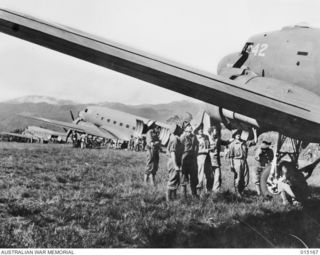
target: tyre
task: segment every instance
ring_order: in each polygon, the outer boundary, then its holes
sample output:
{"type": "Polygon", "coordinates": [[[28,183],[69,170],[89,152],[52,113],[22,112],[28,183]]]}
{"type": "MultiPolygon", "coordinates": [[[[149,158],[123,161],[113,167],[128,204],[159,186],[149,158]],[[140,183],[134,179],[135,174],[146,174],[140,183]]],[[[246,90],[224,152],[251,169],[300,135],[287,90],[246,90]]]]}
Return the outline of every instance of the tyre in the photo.
{"type": "Polygon", "coordinates": [[[268,196],[269,195],[274,196],[278,194],[278,192],[277,187],[268,182],[268,178],[270,173],[271,167],[271,165],[267,165],[261,174],[260,181],[261,194],[264,196],[268,196]]]}

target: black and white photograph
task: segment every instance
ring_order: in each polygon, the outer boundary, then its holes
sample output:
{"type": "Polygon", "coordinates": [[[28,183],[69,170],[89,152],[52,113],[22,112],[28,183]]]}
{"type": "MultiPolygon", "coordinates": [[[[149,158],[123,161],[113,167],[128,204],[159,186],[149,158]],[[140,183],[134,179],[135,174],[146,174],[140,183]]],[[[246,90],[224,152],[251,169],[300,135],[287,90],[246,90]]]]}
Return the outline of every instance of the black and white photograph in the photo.
{"type": "MultiPolygon", "coordinates": [[[[136,248],[152,248],[156,253],[161,248],[180,248],[163,252],[184,252],[189,248],[211,248],[207,252],[236,252],[243,247],[247,253],[262,248],[269,253],[285,248],[300,254],[317,255],[320,244],[320,2],[316,0],[163,0],[159,1],[141,0],[0,0],[0,254],[75,254],[89,250],[95,252],[138,252],[136,248]]],[[[154,252],[145,249],[139,252],[154,252]]]]}

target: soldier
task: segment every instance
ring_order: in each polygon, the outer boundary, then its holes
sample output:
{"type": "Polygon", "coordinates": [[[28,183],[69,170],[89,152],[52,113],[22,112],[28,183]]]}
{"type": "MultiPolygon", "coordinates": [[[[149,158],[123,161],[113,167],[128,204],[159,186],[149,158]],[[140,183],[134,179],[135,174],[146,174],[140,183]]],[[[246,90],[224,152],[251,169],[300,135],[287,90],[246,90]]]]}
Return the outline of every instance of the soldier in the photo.
{"type": "Polygon", "coordinates": [[[285,205],[289,203],[288,198],[293,205],[299,205],[303,202],[305,202],[310,194],[306,180],[302,173],[296,170],[295,166],[290,162],[284,161],[279,164],[280,173],[281,175],[277,182],[278,186],[278,191],[280,192],[283,204],[285,205]]]}
{"type": "Polygon", "coordinates": [[[134,148],[134,138],[132,134],[129,141],[129,150],[131,150],[131,152],[134,148]]]}
{"type": "Polygon", "coordinates": [[[197,188],[200,192],[204,187],[204,186],[206,182],[206,187],[209,192],[211,191],[212,187],[212,172],[209,155],[209,145],[210,147],[209,137],[203,133],[203,124],[202,124],[196,129],[195,129],[194,133],[197,133],[198,149],[197,157],[198,175],[198,183],[197,188]]]}
{"type": "Polygon", "coordinates": [[[79,146],[78,143],[79,138],[78,137],[78,133],[74,131],[72,131],[72,139],[73,147],[78,147],[79,146]]]}
{"type": "Polygon", "coordinates": [[[83,134],[81,134],[80,138],[81,146],[80,144],[81,148],[82,149],[86,148],[87,139],[87,136],[84,132],[83,134]]]}
{"type": "Polygon", "coordinates": [[[155,186],[155,176],[158,169],[159,161],[159,152],[161,144],[159,138],[157,127],[154,121],[150,121],[148,124],[149,129],[146,135],[146,142],[147,156],[145,173],[144,177],[144,181],[146,184],[151,176],[150,181],[153,186],[155,186]]]}
{"type": "Polygon", "coordinates": [[[261,145],[257,150],[254,157],[258,164],[254,167],[254,181],[257,194],[259,197],[261,194],[260,181],[262,171],[263,172],[267,165],[269,165],[272,161],[274,157],[274,154],[272,150],[269,146],[271,145],[271,142],[266,141],[262,141],[261,145]]]}
{"type": "Polygon", "coordinates": [[[140,151],[140,144],[139,146],[140,142],[140,138],[138,137],[137,136],[134,142],[134,147],[136,152],[140,151]]]}
{"type": "Polygon", "coordinates": [[[183,151],[183,146],[179,138],[178,133],[176,133],[170,132],[172,133],[167,147],[167,152],[169,157],[167,165],[169,174],[169,178],[167,186],[167,190],[166,199],[168,201],[175,199],[177,194],[177,188],[178,188],[180,184],[180,180],[181,162],[183,151]]]}
{"type": "Polygon", "coordinates": [[[245,187],[245,180],[244,182],[246,168],[247,166],[247,146],[245,142],[240,139],[240,130],[236,130],[233,134],[234,139],[229,148],[229,155],[231,171],[234,173],[234,180],[235,192],[237,196],[241,197],[244,189],[245,187]]]}
{"type": "Polygon", "coordinates": [[[222,145],[227,146],[230,142],[221,139],[221,128],[219,124],[212,126],[208,128],[209,138],[210,144],[209,153],[212,169],[212,179],[210,185],[214,192],[219,192],[221,188],[221,164],[220,157],[221,147],[222,145]]]}
{"type": "Polygon", "coordinates": [[[197,148],[198,144],[196,138],[193,134],[193,130],[189,122],[184,122],[183,127],[184,131],[180,138],[183,148],[183,152],[181,166],[181,184],[184,196],[186,199],[187,191],[187,185],[190,181],[190,185],[192,196],[198,198],[197,191],[198,178],[197,175],[197,157],[196,159],[197,152],[197,148]]]}

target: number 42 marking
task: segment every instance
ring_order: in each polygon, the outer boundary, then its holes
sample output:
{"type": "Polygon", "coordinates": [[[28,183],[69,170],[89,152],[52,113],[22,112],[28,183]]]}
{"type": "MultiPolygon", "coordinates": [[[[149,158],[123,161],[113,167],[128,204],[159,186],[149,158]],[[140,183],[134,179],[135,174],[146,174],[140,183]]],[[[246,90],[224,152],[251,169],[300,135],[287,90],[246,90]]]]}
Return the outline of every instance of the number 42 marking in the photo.
{"type": "Polygon", "coordinates": [[[252,46],[251,53],[255,56],[259,56],[264,57],[265,55],[265,51],[267,50],[268,46],[268,44],[261,44],[260,43],[256,44],[253,48],[252,46]]]}

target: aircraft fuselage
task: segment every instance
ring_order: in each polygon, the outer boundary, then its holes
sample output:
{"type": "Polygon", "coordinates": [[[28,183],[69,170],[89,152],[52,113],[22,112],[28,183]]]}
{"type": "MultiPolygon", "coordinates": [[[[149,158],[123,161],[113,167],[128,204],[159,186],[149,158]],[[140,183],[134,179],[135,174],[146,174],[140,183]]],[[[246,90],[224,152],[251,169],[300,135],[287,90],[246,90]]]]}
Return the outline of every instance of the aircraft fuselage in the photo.
{"type": "MultiPolygon", "coordinates": [[[[304,109],[304,103],[312,103],[315,105],[320,105],[320,29],[318,29],[302,26],[294,26],[292,27],[286,27],[281,30],[268,33],[259,34],[248,39],[241,53],[237,53],[231,54],[223,58],[219,63],[217,73],[240,82],[243,87],[253,90],[258,89],[260,93],[263,92],[268,95],[276,94],[279,99],[283,98],[284,102],[287,97],[295,97],[302,103],[296,106],[304,109]]],[[[272,129],[276,126],[276,131],[287,134],[292,137],[308,140],[315,140],[310,137],[316,137],[320,135],[320,131],[317,125],[306,121],[297,121],[289,117],[284,119],[269,115],[257,119],[257,121],[265,130],[272,129]]]]}

